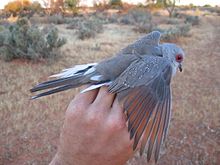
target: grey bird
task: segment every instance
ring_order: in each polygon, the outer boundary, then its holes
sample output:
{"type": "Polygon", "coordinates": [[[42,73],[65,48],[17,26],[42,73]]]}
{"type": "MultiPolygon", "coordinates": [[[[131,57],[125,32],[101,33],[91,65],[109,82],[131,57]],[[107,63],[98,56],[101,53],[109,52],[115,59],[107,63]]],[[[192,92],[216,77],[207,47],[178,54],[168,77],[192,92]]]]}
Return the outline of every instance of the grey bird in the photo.
{"type": "Polygon", "coordinates": [[[30,90],[31,92],[35,92],[43,90],[48,90],[31,98],[34,99],[87,84],[91,86],[80,92],[86,92],[104,86],[108,86],[109,93],[116,93],[119,101],[123,106],[123,110],[126,116],[128,125],[128,130],[130,134],[130,139],[134,138],[133,150],[135,150],[142,136],[140,154],[142,155],[146,144],[148,145],[147,156],[148,162],[150,159],[154,148],[154,156],[156,163],[159,157],[160,148],[162,143],[165,139],[168,131],[171,113],[171,79],[175,74],[178,68],[182,72],[182,63],[185,56],[183,51],[177,44],[168,43],[159,44],[161,34],[157,31],[153,31],[123,49],[114,56],[112,58],[104,60],[98,63],[87,64],[83,65],[77,65],[71,68],[63,70],[63,72],[50,77],[56,77],[57,79],[44,82],[37,85],[30,90]]]}

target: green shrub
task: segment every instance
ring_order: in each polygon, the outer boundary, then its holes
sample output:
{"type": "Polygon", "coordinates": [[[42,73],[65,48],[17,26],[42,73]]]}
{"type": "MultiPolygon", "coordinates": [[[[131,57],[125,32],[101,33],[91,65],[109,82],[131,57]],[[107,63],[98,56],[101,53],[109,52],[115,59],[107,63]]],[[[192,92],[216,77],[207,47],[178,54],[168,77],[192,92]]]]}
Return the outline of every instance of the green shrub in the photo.
{"type": "Polygon", "coordinates": [[[89,38],[94,38],[96,34],[96,32],[90,28],[84,26],[84,27],[81,28],[78,32],[78,38],[82,40],[89,38]]]}
{"type": "Polygon", "coordinates": [[[144,8],[146,6],[142,3],[140,1],[137,5],[138,8],[144,8]]]}
{"type": "Polygon", "coordinates": [[[71,10],[72,13],[75,14],[78,12],[78,7],[77,9],[80,0],[65,0],[65,6],[70,10],[71,10]]]}
{"type": "Polygon", "coordinates": [[[71,21],[66,28],[69,29],[80,29],[80,25],[83,20],[82,18],[78,17],[74,17],[71,21]]]}
{"type": "Polygon", "coordinates": [[[92,13],[93,14],[89,17],[95,18],[99,20],[104,24],[110,23],[109,22],[109,16],[107,12],[96,12],[92,13]]]}
{"type": "Polygon", "coordinates": [[[4,31],[5,29],[5,27],[1,25],[0,26],[0,32],[4,31]]]}
{"type": "Polygon", "coordinates": [[[220,7],[210,7],[212,8],[207,8],[205,9],[212,13],[216,13],[219,17],[220,15],[220,7]]]}
{"type": "Polygon", "coordinates": [[[134,9],[136,10],[131,10],[126,14],[123,15],[119,20],[120,23],[129,25],[133,25],[136,27],[132,28],[137,32],[143,33],[147,33],[151,31],[154,26],[152,23],[152,15],[148,11],[140,9],[134,9]]]}
{"type": "Polygon", "coordinates": [[[141,33],[148,33],[152,31],[154,27],[155,26],[151,23],[147,23],[138,25],[134,28],[132,29],[135,31],[141,33]]]}
{"type": "Polygon", "coordinates": [[[82,22],[80,22],[80,28],[78,30],[78,38],[80,39],[84,39],[88,38],[95,37],[95,36],[97,33],[101,33],[103,30],[103,25],[100,20],[96,19],[93,18],[93,19],[86,20],[82,22]]]}
{"type": "MultiPolygon", "coordinates": [[[[119,22],[126,25],[134,25],[135,23],[135,22],[132,16],[132,19],[131,16],[127,14],[125,15],[119,19],[119,22]]],[[[113,22],[117,22],[118,21],[117,18],[118,17],[114,17],[117,19],[113,20],[113,22]]]]}
{"type": "Polygon", "coordinates": [[[179,23],[179,20],[174,18],[170,18],[167,20],[167,24],[175,25],[179,23]]]}
{"type": "Polygon", "coordinates": [[[184,25],[179,25],[175,27],[178,29],[179,29],[179,35],[185,37],[189,35],[189,32],[191,28],[191,25],[189,24],[182,24],[184,25]]]}
{"type": "Polygon", "coordinates": [[[188,6],[187,5],[188,9],[195,9],[197,7],[192,3],[191,2],[188,6]]]}
{"type": "Polygon", "coordinates": [[[167,41],[175,41],[179,39],[181,37],[185,37],[189,35],[189,32],[191,28],[191,25],[189,24],[185,24],[181,25],[178,25],[178,26],[167,29],[154,28],[153,30],[156,30],[161,32],[162,33],[162,37],[161,35],[162,40],[167,41]]]}
{"type": "Polygon", "coordinates": [[[36,13],[38,13],[42,12],[42,7],[40,3],[36,1],[33,1],[33,2],[30,7],[30,9],[36,13]]]}
{"type": "Polygon", "coordinates": [[[199,25],[200,21],[199,17],[197,16],[186,16],[185,21],[183,22],[188,23],[190,23],[193,27],[195,25],[199,25]]]}
{"type": "Polygon", "coordinates": [[[122,1],[120,0],[110,0],[109,3],[110,6],[114,8],[117,7],[122,7],[123,5],[122,1]]]}
{"type": "Polygon", "coordinates": [[[161,16],[161,13],[158,11],[157,11],[152,14],[155,16],[161,16]]]}
{"type": "MultiPolygon", "coordinates": [[[[119,20],[119,15],[117,14],[112,14],[112,15],[108,17],[108,22],[111,23],[118,23],[122,20],[119,20]]],[[[121,23],[123,23],[122,21],[121,23]]]]}
{"type": "Polygon", "coordinates": [[[143,24],[148,23],[152,20],[152,16],[150,12],[144,10],[140,10],[136,9],[138,10],[130,10],[128,14],[128,16],[129,14],[132,20],[133,18],[134,24],[143,24]]]}
{"type": "Polygon", "coordinates": [[[50,16],[47,17],[48,23],[49,23],[52,24],[50,23],[55,24],[62,24],[66,23],[66,19],[59,13],[60,14],[54,14],[50,16]]]}
{"type": "Polygon", "coordinates": [[[188,15],[186,13],[174,12],[173,15],[174,18],[186,18],[188,15]]]}
{"type": "Polygon", "coordinates": [[[83,40],[87,38],[91,38],[95,37],[96,34],[99,33],[103,32],[103,21],[94,17],[85,18],[76,17],[73,22],[68,25],[67,28],[68,29],[75,29],[77,34],[78,38],[83,40]]]}
{"type": "Polygon", "coordinates": [[[123,15],[119,18],[119,22],[123,24],[138,25],[145,24],[151,22],[152,18],[151,12],[150,14],[148,11],[140,9],[131,9],[133,10],[129,10],[128,13],[127,13],[123,15]]]}
{"type": "Polygon", "coordinates": [[[31,26],[28,20],[24,18],[17,20],[16,24],[10,26],[9,29],[5,29],[4,31],[0,32],[0,54],[3,59],[7,61],[9,61],[16,58],[21,58],[25,59],[36,60],[44,58],[49,58],[56,57],[59,53],[59,51],[58,51],[61,46],[65,44],[66,40],[62,38],[59,38],[58,34],[58,30],[53,26],[48,27],[41,30],[36,26],[31,26]]]}
{"type": "Polygon", "coordinates": [[[9,21],[5,20],[0,20],[0,25],[6,28],[8,28],[11,24],[9,21]]]}
{"type": "Polygon", "coordinates": [[[213,7],[211,5],[207,4],[206,4],[202,7],[213,7]]]}

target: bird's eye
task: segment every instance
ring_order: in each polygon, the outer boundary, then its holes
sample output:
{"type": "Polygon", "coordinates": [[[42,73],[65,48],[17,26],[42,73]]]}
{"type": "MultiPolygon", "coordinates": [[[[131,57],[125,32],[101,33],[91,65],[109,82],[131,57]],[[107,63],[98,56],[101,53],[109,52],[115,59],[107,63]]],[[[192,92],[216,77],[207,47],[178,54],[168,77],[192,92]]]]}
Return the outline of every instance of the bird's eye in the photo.
{"type": "Polygon", "coordinates": [[[183,58],[184,57],[180,54],[177,54],[176,57],[176,61],[178,62],[182,62],[183,58]]]}

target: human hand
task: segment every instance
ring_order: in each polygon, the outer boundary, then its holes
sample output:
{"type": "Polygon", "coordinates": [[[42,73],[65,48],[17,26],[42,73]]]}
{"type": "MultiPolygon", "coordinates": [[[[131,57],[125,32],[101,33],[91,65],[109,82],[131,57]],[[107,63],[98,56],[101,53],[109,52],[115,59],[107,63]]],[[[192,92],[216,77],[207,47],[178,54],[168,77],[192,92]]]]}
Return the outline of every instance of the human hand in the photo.
{"type": "Polygon", "coordinates": [[[120,165],[125,164],[128,159],[133,155],[132,147],[133,141],[129,139],[129,134],[127,129],[125,117],[122,109],[117,99],[115,99],[115,95],[107,92],[107,87],[103,87],[99,90],[94,90],[84,93],[77,95],[70,104],[66,112],[64,124],[61,134],[60,140],[60,144],[58,148],[58,151],[51,163],[51,165],[58,164],[67,165],[65,164],[72,165],[70,164],[79,165],[98,165],[102,164],[107,165],[120,165]]]}

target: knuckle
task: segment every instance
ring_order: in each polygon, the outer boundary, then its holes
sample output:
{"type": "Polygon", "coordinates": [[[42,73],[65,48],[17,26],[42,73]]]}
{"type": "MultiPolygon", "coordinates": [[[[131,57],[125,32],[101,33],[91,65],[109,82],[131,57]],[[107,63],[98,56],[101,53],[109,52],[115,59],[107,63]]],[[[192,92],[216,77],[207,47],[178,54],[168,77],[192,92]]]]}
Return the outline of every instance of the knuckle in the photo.
{"type": "Polygon", "coordinates": [[[101,123],[101,115],[100,117],[99,113],[89,112],[91,113],[87,113],[86,120],[85,122],[89,125],[97,125],[101,123]]]}
{"type": "Polygon", "coordinates": [[[126,126],[126,125],[123,121],[115,119],[109,119],[109,121],[107,123],[107,129],[111,131],[118,131],[123,130],[126,126]]]}

